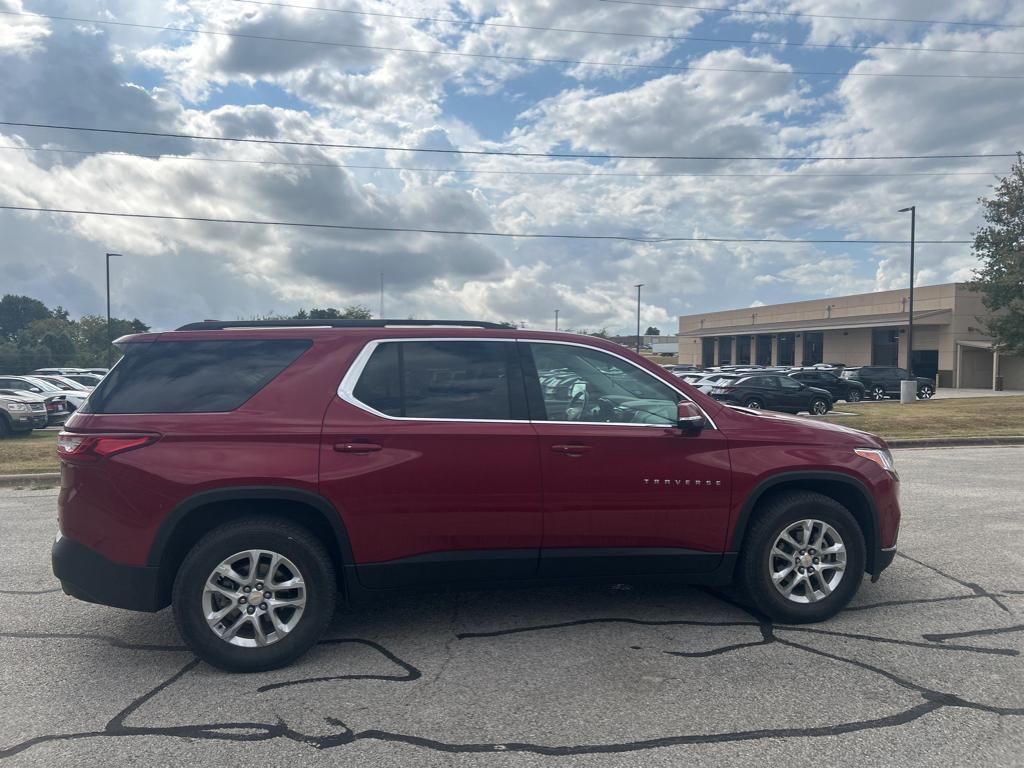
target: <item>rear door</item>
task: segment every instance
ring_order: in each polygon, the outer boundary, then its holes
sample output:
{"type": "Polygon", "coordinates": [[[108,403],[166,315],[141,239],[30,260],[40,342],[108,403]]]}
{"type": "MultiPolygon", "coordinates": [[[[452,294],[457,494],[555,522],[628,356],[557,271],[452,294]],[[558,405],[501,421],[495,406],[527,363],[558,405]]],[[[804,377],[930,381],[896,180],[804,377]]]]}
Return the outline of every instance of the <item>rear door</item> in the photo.
{"type": "Polygon", "coordinates": [[[714,569],[724,551],[730,500],[730,464],[725,437],[710,425],[698,434],[683,434],[675,426],[680,393],[626,359],[589,346],[558,342],[521,342],[531,415],[540,440],[545,522],[540,574],[553,576],[702,571],[714,569]]]}
{"type": "Polygon", "coordinates": [[[359,580],[367,587],[376,588],[471,579],[510,579],[535,575],[542,532],[538,439],[528,420],[521,371],[514,339],[382,339],[366,345],[351,367],[325,417],[321,448],[320,489],[341,512],[348,530],[359,580]]]}

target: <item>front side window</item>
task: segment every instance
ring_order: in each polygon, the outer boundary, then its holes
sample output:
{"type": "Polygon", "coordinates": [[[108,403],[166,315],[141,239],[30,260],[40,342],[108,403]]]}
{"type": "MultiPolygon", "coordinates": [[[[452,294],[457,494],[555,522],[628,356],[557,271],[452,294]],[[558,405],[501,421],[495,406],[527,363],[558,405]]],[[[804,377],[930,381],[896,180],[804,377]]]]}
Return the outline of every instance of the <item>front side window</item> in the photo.
{"type": "Polygon", "coordinates": [[[387,416],[403,418],[477,420],[525,420],[525,398],[514,343],[452,340],[448,341],[409,341],[380,343],[373,351],[353,391],[353,395],[358,401],[387,416]]]}
{"type": "Polygon", "coordinates": [[[570,345],[539,343],[526,343],[536,368],[537,380],[527,382],[535,393],[539,387],[539,395],[531,401],[531,416],[536,420],[572,422],[673,425],[677,424],[680,395],[665,384],[626,361],[595,349],[570,345]]]}

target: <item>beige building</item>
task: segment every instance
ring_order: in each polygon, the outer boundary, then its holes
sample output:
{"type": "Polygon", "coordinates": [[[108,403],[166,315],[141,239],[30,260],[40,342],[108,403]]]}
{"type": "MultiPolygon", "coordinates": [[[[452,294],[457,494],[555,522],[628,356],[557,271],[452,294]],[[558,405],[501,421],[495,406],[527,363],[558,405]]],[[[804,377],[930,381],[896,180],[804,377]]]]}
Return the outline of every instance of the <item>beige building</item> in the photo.
{"type": "MultiPolygon", "coordinates": [[[[841,363],[847,365],[892,365],[907,368],[908,293],[905,289],[682,316],[679,323],[679,361],[707,367],[726,364],[805,365],[820,363],[841,363]]],[[[983,332],[981,319],[988,314],[979,294],[958,283],[915,287],[914,306],[913,368],[916,375],[935,377],[939,387],[986,388],[1024,389],[1024,358],[1004,356],[993,350],[992,339],[983,332]]]]}

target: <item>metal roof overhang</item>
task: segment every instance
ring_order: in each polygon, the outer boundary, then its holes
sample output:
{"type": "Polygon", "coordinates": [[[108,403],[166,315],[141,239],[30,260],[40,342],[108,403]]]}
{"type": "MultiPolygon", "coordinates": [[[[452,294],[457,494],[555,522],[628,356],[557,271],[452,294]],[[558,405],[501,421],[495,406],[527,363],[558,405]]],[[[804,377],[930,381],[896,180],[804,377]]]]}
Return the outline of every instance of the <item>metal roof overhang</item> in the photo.
{"type": "MultiPolygon", "coordinates": [[[[680,338],[686,337],[691,338],[718,336],[750,335],[783,333],[795,331],[815,331],[908,326],[908,313],[891,313],[893,314],[870,315],[799,321],[753,324],[742,326],[726,326],[696,329],[678,334],[680,338]]],[[[952,310],[948,309],[918,311],[914,313],[914,324],[926,326],[950,324],[952,320],[952,310]]]]}

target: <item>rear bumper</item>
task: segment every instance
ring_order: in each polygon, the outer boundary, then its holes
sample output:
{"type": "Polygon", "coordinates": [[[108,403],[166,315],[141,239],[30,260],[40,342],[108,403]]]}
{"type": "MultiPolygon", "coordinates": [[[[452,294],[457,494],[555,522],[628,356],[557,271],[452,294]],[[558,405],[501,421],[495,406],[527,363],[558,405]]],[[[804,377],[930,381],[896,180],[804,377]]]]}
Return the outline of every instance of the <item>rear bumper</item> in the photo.
{"type": "Polygon", "coordinates": [[[132,610],[152,612],[158,611],[168,604],[162,597],[159,580],[159,569],[155,567],[127,566],[113,562],[83,544],[61,535],[52,546],[52,566],[54,574],[61,582],[62,589],[67,594],[83,601],[132,610]]]}

